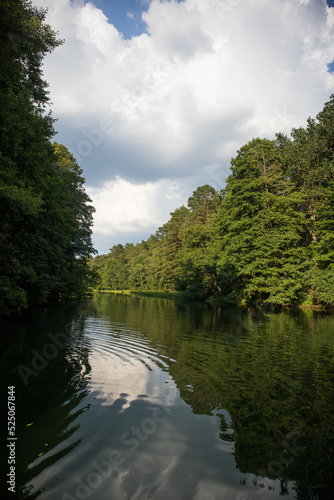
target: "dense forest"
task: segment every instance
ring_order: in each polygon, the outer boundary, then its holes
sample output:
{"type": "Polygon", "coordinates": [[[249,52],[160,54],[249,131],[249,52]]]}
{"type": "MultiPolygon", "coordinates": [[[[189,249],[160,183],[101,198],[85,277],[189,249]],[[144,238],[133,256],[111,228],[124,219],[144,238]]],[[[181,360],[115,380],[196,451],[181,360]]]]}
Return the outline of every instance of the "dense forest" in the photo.
{"type": "Polygon", "coordinates": [[[217,296],[227,304],[245,304],[254,302],[271,305],[287,306],[296,304],[330,306],[334,304],[334,94],[314,120],[309,117],[306,128],[293,129],[290,137],[277,133],[275,140],[254,139],[240,149],[232,160],[225,188],[219,192],[207,185],[198,188],[188,200],[187,207],[181,206],[171,213],[171,219],[146,241],[137,244],[115,245],[107,255],[99,255],[90,264],[100,275],[100,289],[178,291],[188,298],[200,299],[217,296]]]}
{"type": "Polygon", "coordinates": [[[50,26],[45,23],[45,10],[34,8],[28,0],[1,0],[0,35],[0,204],[1,211],[0,248],[0,314],[9,314],[34,304],[41,304],[49,300],[79,296],[85,291],[91,272],[87,264],[88,259],[94,252],[91,240],[92,217],[94,210],[84,189],[84,180],[81,170],[73,157],[64,146],[51,141],[55,134],[54,120],[51,115],[47,81],[43,80],[41,67],[44,56],[62,43],[50,26]]]}

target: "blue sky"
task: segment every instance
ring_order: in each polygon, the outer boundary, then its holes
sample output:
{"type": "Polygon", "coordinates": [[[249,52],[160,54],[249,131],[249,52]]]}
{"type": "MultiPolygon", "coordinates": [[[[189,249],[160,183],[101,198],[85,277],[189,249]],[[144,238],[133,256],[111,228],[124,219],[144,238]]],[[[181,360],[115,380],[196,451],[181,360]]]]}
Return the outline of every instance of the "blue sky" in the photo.
{"type": "Polygon", "coordinates": [[[135,243],[147,238],[169,219],[170,213],[187,201],[197,187],[206,184],[222,190],[229,171],[230,160],[241,146],[255,137],[274,138],[277,132],[289,133],[293,127],[305,126],[307,118],[318,113],[334,91],[334,8],[327,7],[324,0],[187,0],[181,2],[154,0],[96,0],[89,2],[81,0],[32,0],[36,6],[50,9],[46,20],[66,42],[44,59],[44,76],[48,82],[57,132],[56,140],[68,147],[83,169],[86,180],[86,189],[96,207],[93,241],[99,253],[106,253],[114,244],[130,242],[135,243]]]}
{"type": "Polygon", "coordinates": [[[142,11],[148,9],[148,3],[144,0],[94,0],[92,3],[102,10],[112,24],[123,34],[125,38],[130,38],[141,34],[146,31],[146,26],[141,17],[142,11]]]}
{"type": "MultiPolygon", "coordinates": [[[[147,25],[142,19],[142,12],[148,10],[150,2],[150,0],[94,0],[90,1],[98,8],[101,9],[108,19],[109,22],[115,26],[119,32],[121,32],[125,39],[129,39],[134,36],[138,36],[144,33],[147,33],[147,25]]],[[[330,72],[334,72],[334,61],[328,64],[328,69],[330,72]]],[[[329,7],[334,7],[334,0],[326,0],[329,7]]],[[[179,3],[183,0],[175,0],[179,3]]]]}
{"type": "MultiPolygon", "coordinates": [[[[93,0],[92,3],[102,10],[112,24],[123,34],[125,38],[131,38],[132,36],[136,36],[146,32],[146,26],[141,17],[143,10],[147,10],[150,2],[150,0],[93,0]]],[[[326,0],[329,7],[334,7],[334,0],[326,0]]],[[[228,0],[225,2],[228,6],[228,0]]],[[[177,0],[179,3],[181,0],[177,0]]],[[[233,1],[231,3],[233,6],[233,1]]]]}

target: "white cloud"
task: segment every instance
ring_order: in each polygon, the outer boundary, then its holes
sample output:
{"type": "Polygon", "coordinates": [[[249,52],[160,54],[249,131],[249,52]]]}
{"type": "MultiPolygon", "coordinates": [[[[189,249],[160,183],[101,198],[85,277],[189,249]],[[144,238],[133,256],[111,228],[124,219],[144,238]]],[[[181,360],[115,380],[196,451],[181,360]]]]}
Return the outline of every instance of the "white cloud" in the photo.
{"type": "Polygon", "coordinates": [[[162,3],[158,0],[153,0],[150,6],[149,12],[143,13],[143,19],[146,23],[154,45],[162,56],[174,59],[179,59],[184,62],[197,54],[211,51],[211,36],[207,36],[202,29],[201,22],[201,15],[197,7],[196,2],[187,1],[178,3],[174,0],[162,3]]]}
{"type": "Polygon", "coordinates": [[[119,234],[144,231],[145,232],[155,232],[165,221],[165,209],[168,208],[171,212],[180,205],[182,201],[179,191],[179,186],[173,182],[161,181],[156,183],[134,184],[118,177],[115,181],[107,182],[102,188],[94,188],[88,187],[87,191],[94,203],[96,210],[96,214],[94,224],[95,231],[103,235],[109,235],[113,237],[119,234]]]}
{"type": "MultiPolygon", "coordinates": [[[[168,1],[152,0],[143,16],[149,32],[126,41],[99,9],[89,3],[60,0],[33,0],[36,5],[50,8],[48,21],[67,42],[45,59],[45,76],[50,85],[54,116],[60,118],[56,125],[59,132],[57,140],[68,146],[79,159],[89,185],[99,189],[101,198],[96,197],[96,231],[103,232],[110,220],[107,214],[109,203],[103,195],[115,185],[136,189],[141,184],[150,203],[160,191],[162,179],[172,179],[183,190],[187,178],[192,191],[195,182],[211,182],[209,165],[214,165],[214,175],[220,179],[219,166],[223,169],[238,147],[257,135],[271,137],[278,131],[289,133],[292,127],[304,125],[307,117],[320,111],[334,89],[334,75],[328,72],[327,65],[334,60],[334,8],[328,8],[323,0],[200,0],[168,1]],[[101,132],[100,121],[108,119],[110,124],[108,131],[101,132]],[[95,130],[100,130],[99,140],[92,139],[95,130]]],[[[135,227],[149,226],[154,223],[147,203],[138,223],[132,220],[132,212],[123,211],[121,227],[113,220],[113,227],[123,232],[127,227],[130,240],[135,227]]],[[[173,208],[161,199],[161,214],[165,221],[173,208]]]]}

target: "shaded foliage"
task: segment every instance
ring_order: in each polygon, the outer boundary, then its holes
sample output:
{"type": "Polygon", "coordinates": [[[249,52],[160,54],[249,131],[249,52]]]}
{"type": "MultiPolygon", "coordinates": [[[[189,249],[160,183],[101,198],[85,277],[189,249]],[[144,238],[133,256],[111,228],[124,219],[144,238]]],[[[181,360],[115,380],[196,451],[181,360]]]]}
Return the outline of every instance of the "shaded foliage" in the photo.
{"type": "Polygon", "coordinates": [[[88,256],[93,252],[91,241],[91,229],[93,208],[88,204],[90,200],[84,191],[82,172],[75,160],[65,147],[51,142],[54,132],[54,120],[47,108],[49,101],[47,83],[42,79],[42,58],[61,43],[50,26],[44,23],[45,11],[34,8],[30,2],[23,0],[2,0],[0,22],[1,54],[0,77],[0,206],[2,215],[0,225],[0,313],[11,313],[33,304],[40,304],[51,298],[65,297],[82,294],[91,271],[87,267],[88,256]]]}

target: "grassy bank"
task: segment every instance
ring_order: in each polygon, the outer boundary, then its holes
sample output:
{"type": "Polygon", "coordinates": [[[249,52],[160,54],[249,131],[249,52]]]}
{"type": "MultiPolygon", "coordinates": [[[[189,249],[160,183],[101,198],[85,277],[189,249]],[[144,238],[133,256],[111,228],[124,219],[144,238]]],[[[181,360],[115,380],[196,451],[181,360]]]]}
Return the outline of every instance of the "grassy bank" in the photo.
{"type": "Polygon", "coordinates": [[[176,299],[180,299],[184,298],[180,293],[176,292],[153,291],[143,291],[121,290],[96,290],[96,292],[101,293],[118,294],[125,295],[129,295],[144,296],[157,298],[176,299]]]}

